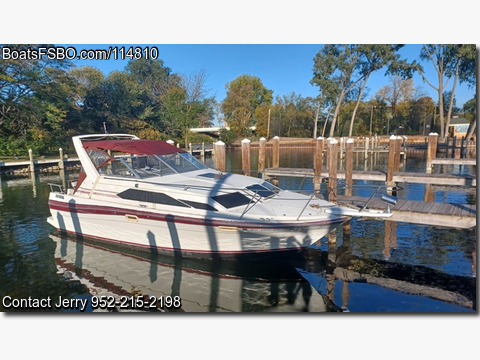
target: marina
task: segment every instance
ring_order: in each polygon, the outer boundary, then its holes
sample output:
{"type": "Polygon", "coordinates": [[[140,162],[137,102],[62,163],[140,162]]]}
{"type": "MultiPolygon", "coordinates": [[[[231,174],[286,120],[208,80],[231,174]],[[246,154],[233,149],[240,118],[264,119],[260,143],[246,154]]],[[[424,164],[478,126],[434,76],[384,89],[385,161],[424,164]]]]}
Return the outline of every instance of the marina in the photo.
{"type": "MultiPolygon", "coordinates": [[[[85,311],[118,312],[146,311],[153,312],[332,312],[421,312],[476,312],[476,225],[470,226],[476,217],[476,188],[471,185],[444,185],[413,182],[398,184],[397,201],[392,208],[393,215],[388,221],[373,219],[353,219],[335,231],[335,242],[329,236],[317,240],[300,259],[280,259],[262,263],[197,260],[128,251],[122,248],[57,233],[47,224],[49,183],[73,182],[78,176],[78,169],[60,171],[28,173],[21,175],[1,175],[0,222],[3,281],[0,290],[2,297],[23,298],[33,297],[40,298],[88,299],[85,311]],[[119,300],[123,297],[181,297],[181,308],[136,309],[131,307],[94,308],[92,300],[101,296],[119,300]],[[444,219],[458,216],[469,221],[462,225],[450,226],[440,220],[429,225],[426,216],[396,218],[408,209],[416,212],[445,213],[444,219]]],[[[361,207],[378,186],[385,185],[386,174],[379,180],[352,179],[352,195],[345,195],[345,179],[339,165],[337,202],[361,207]]],[[[313,194],[316,185],[313,177],[297,177],[277,174],[279,187],[313,194]]],[[[369,154],[366,165],[363,156],[353,164],[353,173],[379,171],[387,166],[387,154],[369,154]]],[[[296,168],[313,164],[313,149],[303,152],[282,154],[282,168],[296,168]]],[[[471,165],[436,164],[436,171],[428,176],[449,174],[476,177],[471,165]]],[[[400,166],[401,172],[425,172],[425,154],[409,156],[400,166]]],[[[226,166],[229,171],[242,173],[242,153],[234,150],[226,152],[226,166]]],[[[76,309],[4,309],[1,311],[80,311],[76,309]]],[[[328,197],[327,182],[323,182],[316,196],[328,197]]],[[[371,208],[387,206],[375,198],[370,201],[371,208]]],[[[205,157],[206,166],[215,167],[215,157],[205,157]]],[[[251,167],[255,170],[257,153],[254,149],[251,167]]]]}

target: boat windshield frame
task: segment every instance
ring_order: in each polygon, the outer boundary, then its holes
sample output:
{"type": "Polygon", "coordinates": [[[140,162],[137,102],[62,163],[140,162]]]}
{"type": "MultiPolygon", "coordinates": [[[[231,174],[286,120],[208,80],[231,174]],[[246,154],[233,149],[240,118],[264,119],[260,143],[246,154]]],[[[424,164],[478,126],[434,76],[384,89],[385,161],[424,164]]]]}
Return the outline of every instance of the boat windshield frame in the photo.
{"type": "Polygon", "coordinates": [[[134,177],[138,179],[144,179],[157,176],[165,176],[199,170],[207,168],[193,156],[187,152],[177,152],[175,153],[159,155],[136,155],[124,154],[112,156],[97,167],[97,171],[103,175],[119,177],[134,177]]]}

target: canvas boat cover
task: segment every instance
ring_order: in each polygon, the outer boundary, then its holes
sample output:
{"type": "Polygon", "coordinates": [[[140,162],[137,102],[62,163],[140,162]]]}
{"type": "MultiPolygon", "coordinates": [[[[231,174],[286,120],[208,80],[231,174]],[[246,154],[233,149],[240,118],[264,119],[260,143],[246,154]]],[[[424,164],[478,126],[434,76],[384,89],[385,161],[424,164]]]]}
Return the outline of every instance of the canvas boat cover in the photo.
{"type": "Polygon", "coordinates": [[[88,150],[91,149],[98,149],[115,151],[137,155],[165,155],[175,153],[183,153],[185,151],[167,143],[167,142],[159,140],[143,140],[121,139],[115,140],[86,141],[82,143],[84,148],[88,150]]]}

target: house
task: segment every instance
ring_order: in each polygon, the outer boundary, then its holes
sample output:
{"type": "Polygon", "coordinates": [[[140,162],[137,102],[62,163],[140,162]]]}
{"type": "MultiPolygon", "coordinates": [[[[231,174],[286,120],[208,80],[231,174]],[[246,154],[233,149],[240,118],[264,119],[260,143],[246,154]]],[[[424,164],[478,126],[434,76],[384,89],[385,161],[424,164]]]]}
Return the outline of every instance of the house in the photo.
{"type": "Polygon", "coordinates": [[[467,134],[469,129],[470,123],[466,118],[460,117],[453,117],[450,121],[448,132],[449,137],[454,137],[461,138],[462,136],[466,137],[467,134]]]}

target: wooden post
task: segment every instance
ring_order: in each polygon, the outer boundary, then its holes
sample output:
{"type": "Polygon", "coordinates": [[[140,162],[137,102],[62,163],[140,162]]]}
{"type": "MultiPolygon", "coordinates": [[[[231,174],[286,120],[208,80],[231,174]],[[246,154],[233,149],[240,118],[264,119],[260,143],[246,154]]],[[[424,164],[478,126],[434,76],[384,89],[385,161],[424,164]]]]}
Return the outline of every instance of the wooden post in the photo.
{"type": "Polygon", "coordinates": [[[401,148],[402,146],[402,138],[399,136],[397,136],[395,142],[395,160],[394,171],[397,172],[399,171],[400,167],[401,148]]]}
{"type": "Polygon", "coordinates": [[[58,165],[60,170],[64,170],[64,158],[63,149],[61,148],[59,148],[59,161],[58,165]]]}
{"type": "Polygon", "coordinates": [[[428,136],[427,158],[426,161],[426,172],[428,173],[432,173],[434,167],[432,163],[432,160],[436,158],[437,147],[438,143],[438,134],[436,133],[430,133],[428,136]]]}
{"type": "Polygon", "coordinates": [[[259,141],[258,170],[260,176],[261,173],[263,178],[263,173],[265,169],[265,165],[266,145],[266,140],[263,136],[259,141]]]}
{"type": "Polygon", "coordinates": [[[457,158],[456,153],[456,146],[457,140],[456,136],[453,136],[452,143],[452,158],[457,158]]]}
{"type": "Polygon", "coordinates": [[[333,138],[329,137],[325,140],[327,141],[326,156],[327,159],[325,164],[326,166],[326,170],[329,171],[330,165],[329,161],[330,157],[329,155],[330,151],[330,147],[329,144],[332,139],[335,139],[333,138]]]}
{"type": "Polygon", "coordinates": [[[267,130],[267,140],[269,139],[270,133],[270,118],[271,110],[269,107],[268,111],[268,115],[267,130]]]}
{"type": "Polygon", "coordinates": [[[193,144],[189,143],[189,152],[192,156],[193,154],[192,145],[193,144]]]}
{"type": "Polygon", "coordinates": [[[345,184],[346,186],[345,191],[345,195],[347,196],[351,196],[352,194],[352,187],[353,165],[353,154],[354,140],[349,138],[346,142],[346,155],[345,176],[345,184]]]}
{"type": "Polygon", "coordinates": [[[396,140],[396,136],[392,135],[389,140],[389,151],[388,155],[387,174],[386,185],[389,186],[394,186],[395,184],[393,181],[393,174],[395,170],[395,160],[396,140]]]}
{"type": "Polygon", "coordinates": [[[396,236],[397,223],[393,221],[388,221],[388,220],[384,222],[385,224],[384,248],[383,254],[384,253],[385,258],[389,259],[391,255],[391,250],[393,247],[393,249],[397,247],[397,234],[396,236]]]}
{"type": "Polygon", "coordinates": [[[435,193],[433,189],[432,184],[425,184],[425,189],[423,201],[426,202],[434,202],[435,200],[435,193]]]}
{"type": "Polygon", "coordinates": [[[331,139],[328,144],[328,150],[329,148],[328,155],[329,172],[328,191],[328,200],[335,203],[337,196],[337,168],[338,146],[338,141],[335,139],[331,139]]]}
{"type": "Polygon", "coordinates": [[[340,159],[343,159],[345,143],[345,141],[344,137],[340,137],[339,151],[340,155],[340,159]]]}
{"type": "Polygon", "coordinates": [[[369,139],[367,136],[365,139],[365,159],[369,158],[368,157],[368,151],[369,143],[369,139]]]}
{"type": "Polygon", "coordinates": [[[224,172],[225,170],[226,172],[226,154],[225,143],[221,141],[219,141],[215,143],[215,164],[216,170],[224,172]]]}
{"type": "Polygon", "coordinates": [[[278,168],[279,166],[279,137],[277,136],[276,135],[273,139],[273,166],[274,168],[278,168]]]}
{"type": "MultiPolygon", "coordinates": [[[[328,145],[328,157],[327,159],[329,176],[327,192],[328,194],[328,201],[332,202],[336,202],[337,196],[337,172],[338,144],[338,140],[329,138],[328,145]]],[[[328,240],[329,244],[336,244],[336,230],[332,230],[328,235],[328,240]]]]}
{"type": "Polygon", "coordinates": [[[324,138],[322,137],[318,137],[316,141],[316,145],[314,161],[314,190],[315,192],[319,192],[321,188],[321,176],[323,164],[323,156],[324,142],[324,138]]]}
{"type": "Polygon", "coordinates": [[[205,156],[205,144],[206,143],[202,142],[201,153],[201,157],[204,162],[205,156]]]}
{"type": "Polygon", "coordinates": [[[244,139],[241,141],[242,149],[242,173],[247,176],[251,175],[250,174],[250,140],[248,139],[244,139]]]}
{"type": "Polygon", "coordinates": [[[29,155],[29,159],[30,163],[29,170],[31,173],[35,172],[33,156],[33,152],[32,149],[29,149],[28,151],[29,155]]]}

